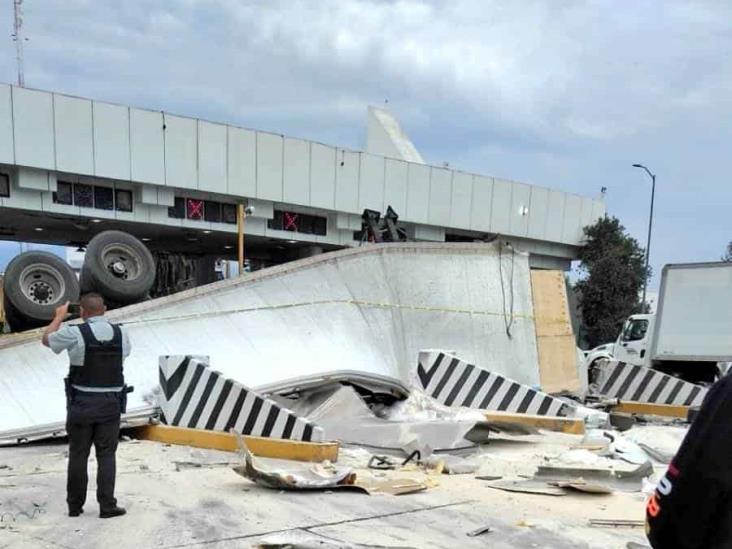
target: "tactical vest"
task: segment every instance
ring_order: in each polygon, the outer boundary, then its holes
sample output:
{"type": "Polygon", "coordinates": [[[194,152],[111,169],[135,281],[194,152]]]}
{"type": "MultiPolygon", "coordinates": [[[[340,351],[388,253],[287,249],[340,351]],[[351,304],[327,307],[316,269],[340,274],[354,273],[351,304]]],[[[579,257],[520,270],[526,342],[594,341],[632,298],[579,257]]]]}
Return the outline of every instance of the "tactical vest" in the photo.
{"type": "Polygon", "coordinates": [[[124,386],[123,367],[122,333],[120,327],[112,324],[113,336],[111,340],[102,342],[95,337],[88,322],[78,325],[85,344],[84,366],[70,365],[69,381],[73,385],[95,388],[116,388],[124,386]]]}

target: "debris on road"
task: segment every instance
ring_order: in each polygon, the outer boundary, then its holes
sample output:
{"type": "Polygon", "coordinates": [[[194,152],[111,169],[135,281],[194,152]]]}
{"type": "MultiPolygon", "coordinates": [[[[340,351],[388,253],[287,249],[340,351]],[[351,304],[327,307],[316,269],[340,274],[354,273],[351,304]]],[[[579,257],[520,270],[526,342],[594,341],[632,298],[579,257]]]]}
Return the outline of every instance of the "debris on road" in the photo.
{"type": "Polygon", "coordinates": [[[471,531],[466,534],[469,537],[474,537],[488,533],[489,533],[493,532],[493,528],[489,526],[485,526],[472,531],[471,531]]]}
{"type": "Polygon", "coordinates": [[[250,452],[245,450],[245,464],[233,467],[234,471],[260,485],[277,490],[318,490],[333,489],[348,486],[354,486],[356,479],[356,475],[350,467],[338,467],[330,463],[318,464],[307,464],[300,462],[270,458],[255,458],[250,452]]]}
{"type": "Polygon", "coordinates": [[[645,520],[613,519],[590,519],[588,523],[592,526],[603,527],[614,527],[637,528],[645,526],[645,520]]]}
{"type": "Polygon", "coordinates": [[[545,481],[538,481],[537,480],[504,480],[486,485],[487,487],[510,492],[517,492],[529,494],[536,494],[554,496],[563,496],[567,495],[567,491],[560,488],[556,487],[545,481]]]}
{"type": "Polygon", "coordinates": [[[296,530],[267,536],[258,542],[252,549],[416,549],[412,547],[354,544],[320,536],[304,531],[296,530]]]}

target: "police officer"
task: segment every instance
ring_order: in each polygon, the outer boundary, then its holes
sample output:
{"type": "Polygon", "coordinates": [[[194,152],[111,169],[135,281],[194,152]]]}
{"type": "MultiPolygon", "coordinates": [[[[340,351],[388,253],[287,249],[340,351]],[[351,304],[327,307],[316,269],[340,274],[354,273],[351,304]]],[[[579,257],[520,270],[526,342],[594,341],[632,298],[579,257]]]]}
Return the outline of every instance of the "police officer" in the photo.
{"type": "Polygon", "coordinates": [[[69,303],[58,307],[54,318],[43,334],[42,343],[57,354],[67,350],[70,362],[69,376],[66,380],[67,402],[67,421],[66,426],[69,442],[69,454],[67,484],[67,500],[69,517],[77,517],[82,513],[87,491],[87,460],[93,442],[97,461],[97,500],[99,504],[101,518],[110,518],[125,515],[125,509],[118,506],[114,494],[116,470],[115,454],[119,437],[120,417],[125,405],[126,391],[123,375],[123,361],[130,351],[130,344],[127,336],[121,327],[109,323],[104,316],[106,309],[102,296],[95,293],[87,293],[80,298],[80,315],[84,323],[76,325],[60,327],[68,315],[69,303]]]}

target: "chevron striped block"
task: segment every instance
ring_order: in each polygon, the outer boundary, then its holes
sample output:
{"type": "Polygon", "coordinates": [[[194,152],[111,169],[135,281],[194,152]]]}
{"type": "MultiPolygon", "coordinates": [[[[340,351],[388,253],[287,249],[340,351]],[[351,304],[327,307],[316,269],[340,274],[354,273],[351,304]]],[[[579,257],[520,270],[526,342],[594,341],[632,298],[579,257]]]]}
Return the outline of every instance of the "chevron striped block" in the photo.
{"type": "Polygon", "coordinates": [[[273,401],[210,369],[207,357],[198,357],[187,355],[161,356],[159,360],[160,406],[167,424],[175,426],[228,432],[231,427],[241,434],[265,437],[305,441],[322,441],[324,437],[322,428],[282,407],[273,401]]]}
{"type": "Polygon", "coordinates": [[[611,361],[601,367],[598,385],[600,394],[607,397],[627,401],[657,404],[689,406],[700,406],[708,390],[703,387],[677,378],[652,369],[640,366],[633,366],[623,362],[611,361]]]}
{"type": "Polygon", "coordinates": [[[419,354],[417,375],[420,386],[433,398],[448,406],[459,406],[477,409],[547,416],[567,417],[573,415],[575,408],[562,400],[502,376],[468,363],[451,354],[437,351],[424,351],[419,354]]]}

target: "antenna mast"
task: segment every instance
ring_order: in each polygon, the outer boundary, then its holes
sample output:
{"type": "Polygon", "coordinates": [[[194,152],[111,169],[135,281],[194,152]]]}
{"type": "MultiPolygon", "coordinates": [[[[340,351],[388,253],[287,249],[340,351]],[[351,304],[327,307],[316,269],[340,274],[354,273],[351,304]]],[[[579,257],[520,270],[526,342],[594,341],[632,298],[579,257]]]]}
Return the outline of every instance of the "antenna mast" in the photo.
{"type": "Polygon", "coordinates": [[[22,4],[23,0],[13,0],[14,8],[14,32],[12,36],[16,44],[16,56],[18,76],[18,87],[24,87],[23,53],[23,42],[22,29],[23,21],[22,4]]]}

